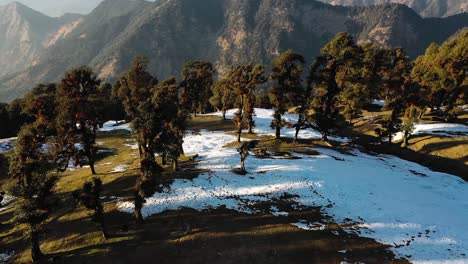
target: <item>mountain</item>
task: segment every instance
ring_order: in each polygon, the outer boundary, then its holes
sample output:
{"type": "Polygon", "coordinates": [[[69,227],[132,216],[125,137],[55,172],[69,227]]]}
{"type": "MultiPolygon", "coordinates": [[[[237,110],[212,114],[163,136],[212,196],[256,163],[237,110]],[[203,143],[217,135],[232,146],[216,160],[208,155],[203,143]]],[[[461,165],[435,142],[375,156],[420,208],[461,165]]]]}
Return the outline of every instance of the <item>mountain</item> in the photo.
{"type": "Polygon", "coordinates": [[[359,42],[372,41],[384,46],[402,46],[414,57],[423,53],[426,47],[432,42],[442,42],[462,28],[468,26],[468,13],[446,18],[422,18],[407,6],[397,4],[363,7],[352,7],[334,6],[311,0],[159,0],[155,2],[119,0],[106,0],[64,36],[55,41],[51,46],[43,51],[31,67],[21,72],[4,77],[0,82],[0,101],[9,101],[23,95],[34,85],[41,82],[53,82],[59,80],[66,69],[82,64],[87,64],[94,68],[104,80],[111,81],[128,67],[133,57],[137,55],[144,55],[150,59],[150,69],[160,79],[174,75],[179,76],[181,68],[186,61],[201,59],[208,60],[214,63],[219,73],[223,74],[230,65],[249,62],[262,63],[268,66],[273,58],[286,49],[293,49],[307,57],[309,64],[323,45],[331,39],[336,33],[346,31],[352,33],[359,42]]]}
{"type": "Polygon", "coordinates": [[[351,6],[364,6],[385,4],[392,3],[397,3],[406,5],[413,9],[417,12],[423,17],[445,17],[454,15],[466,12],[468,12],[468,1],[464,0],[320,0],[320,1],[334,5],[351,6]]]}
{"type": "Polygon", "coordinates": [[[14,2],[4,6],[0,6],[0,61],[4,62],[0,70],[0,76],[13,73],[35,64],[40,53],[48,46],[49,46],[57,39],[64,36],[68,30],[70,23],[79,19],[79,15],[68,14],[58,18],[52,18],[44,15],[17,2],[14,2]]]}

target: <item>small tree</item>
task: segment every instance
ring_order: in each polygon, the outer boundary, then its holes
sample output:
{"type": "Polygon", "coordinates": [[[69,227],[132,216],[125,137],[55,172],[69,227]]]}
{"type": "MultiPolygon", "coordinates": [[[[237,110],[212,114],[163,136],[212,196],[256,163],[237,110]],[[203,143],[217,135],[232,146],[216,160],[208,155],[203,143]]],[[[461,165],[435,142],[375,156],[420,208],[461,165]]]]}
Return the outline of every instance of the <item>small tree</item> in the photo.
{"type": "Polygon", "coordinates": [[[292,98],[296,97],[303,89],[301,85],[302,79],[301,77],[305,61],[302,55],[297,54],[290,50],[288,50],[280,55],[280,57],[273,61],[272,70],[270,78],[276,82],[270,92],[273,106],[275,110],[271,127],[275,129],[275,135],[276,139],[280,139],[281,133],[281,129],[285,124],[282,119],[283,114],[284,115],[291,103],[292,98]]]}
{"type": "Polygon", "coordinates": [[[233,92],[229,86],[228,85],[228,81],[225,79],[220,79],[214,83],[212,89],[213,95],[210,99],[210,101],[211,105],[222,112],[223,119],[226,120],[226,113],[230,108],[234,107],[234,97],[233,92]]]}
{"type": "Polygon", "coordinates": [[[75,192],[74,195],[75,199],[77,199],[79,203],[85,207],[89,210],[93,210],[93,215],[91,218],[93,222],[99,224],[104,239],[107,239],[109,237],[105,223],[104,218],[104,209],[101,202],[100,197],[102,190],[102,182],[99,178],[95,177],[91,181],[84,183],[83,187],[81,192],[75,192]]]}
{"type": "Polygon", "coordinates": [[[408,147],[410,137],[415,128],[414,123],[414,119],[406,119],[408,120],[404,121],[401,127],[401,131],[403,134],[403,147],[408,147]]]}
{"type": "Polygon", "coordinates": [[[94,167],[96,151],[95,143],[97,130],[101,121],[102,114],[99,110],[101,103],[99,88],[101,82],[91,68],[86,66],[82,66],[67,72],[58,87],[57,99],[58,101],[58,115],[57,120],[59,140],[62,149],[67,149],[71,151],[65,159],[67,165],[70,158],[80,159],[81,154],[87,158],[92,174],[97,174],[94,167]],[[77,150],[74,146],[78,144],[82,147],[82,151],[77,150]]]}
{"type": "Polygon", "coordinates": [[[212,96],[211,88],[213,84],[213,76],[215,73],[213,66],[210,62],[204,61],[193,61],[185,64],[182,70],[182,76],[183,80],[181,84],[183,89],[182,94],[182,106],[188,111],[192,113],[196,116],[197,112],[204,113],[208,108],[209,104],[209,100],[212,96]]]}

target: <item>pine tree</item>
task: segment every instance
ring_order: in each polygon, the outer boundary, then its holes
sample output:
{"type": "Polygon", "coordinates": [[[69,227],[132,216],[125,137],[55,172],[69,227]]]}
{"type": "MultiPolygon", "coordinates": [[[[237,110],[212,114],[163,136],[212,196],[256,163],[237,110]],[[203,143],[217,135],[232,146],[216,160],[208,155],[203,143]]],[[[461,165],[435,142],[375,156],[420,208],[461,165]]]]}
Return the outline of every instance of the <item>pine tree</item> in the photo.
{"type": "Polygon", "coordinates": [[[101,202],[100,198],[102,190],[102,182],[99,178],[95,177],[91,181],[85,182],[81,191],[74,192],[74,196],[77,201],[89,210],[93,210],[93,216],[91,217],[92,221],[98,223],[104,238],[106,240],[109,236],[105,222],[104,217],[104,209],[101,202]]]}
{"type": "Polygon", "coordinates": [[[280,139],[281,133],[281,129],[285,124],[282,117],[291,105],[292,98],[295,98],[301,91],[303,89],[301,85],[302,79],[301,77],[305,61],[302,55],[297,54],[290,50],[288,50],[280,55],[272,64],[272,72],[270,77],[275,83],[270,91],[273,106],[275,110],[271,127],[275,129],[275,135],[276,139],[280,139]]]}
{"type": "Polygon", "coordinates": [[[153,188],[156,183],[157,176],[162,169],[157,163],[155,157],[155,153],[158,144],[157,140],[162,130],[162,121],[158,112],[154,111],[153,97],[155,93],[155,87],[158,83],[157,79],[148,72],[148,62],[146,58],[142,57],[136,57],[133,62],[129,70],[120,76],[114,87],[113,94],[121,98],[128,116],[130,117],[132,128],[138,143],[140,162],[140,175],[137,180],[135,187],[134,197],[135,209],[135,218],[137,223],[141,223],[143,219],[141,211],[146,197],[152,194],[153,188]]]}
{"type": "Polygon", "coordinates": [[[163,81],[156,86],[153,98],[154,110],[160,114],[160,118],[162,121],[162,131],[159,137],[158,143],[163,153],[163,158],[168,157],[171,159],[174,171],[178,170],[178,159],[183,152],[183,139],[186,128],[186,121],[189,115],[187,111],[180,106],[178,97],[179,93],[179,85],[175,78],[170,78],[163,81]]]}
{"type": "Polygon", "coordinates": [[[230,72],[227,79],[228,81],[227,86],[231,88],[235,97],[237,97],[236,103],[238,109],[233,120],[236,125],[237,133],[237,141],[241,143],[241,136],[244,117],[246,117],[248,121],[248,129],[251,134],[253,131],[254,123],[253,119],[254,109],[254,96],[257,85],[266,82],[266,78],[264,75],[264,67],[261,65],[246,64],[231,68],[230,72]]]}
{"type": "Polygon", "coordinates": [[[33,91],[35,96],[29,95],[25,109],[34,117],[35,123],[24,125],[19,133],[14,153],[10,161],[10,165],[9,174],[12,179],[12,183],[7,191],[13,196],[17,198],[14,203],[15,213],[15,222],[19,224],[27,224],[27,233],[30,239],[31,245],[31,256],[34,263],[41,261],[44,256],[40,248],[40,235],[45,232],[45,223],[50,213],[53,202],[51,197],[58,177],[50,172],[55,168],[53,156],[45,146],[49,139],[53,120],[47,109],[54,109],[54,104],[47,90],[36,87],[33,91]]]}
{"type": "Polygon", "coordinates": [[[209,109],[209,98],[211,98],[212,94],[211,88],[213,84],[213,76],[215,71],[211,63],[206,61],[193,61],[185,64],[182,70],[182,76],[183,80],[181,84],[183,89],[182,94],[182,104],[184,108],[195,115],[195,117],[198,112],[203,113],[209,109]]]}
{"type": "Polygon", "coordinates": [[[226,111],[234,107],[234,97],[232,89],[228,85],[228,80],[224,79],[221,79],[216,81],[213,85],[212,90],[213,95],[210,99],[210,101],[211,105],[222,112],[223,119],[226,120],[226,111]]]}
{"type": "Polygon", "coordinates": [[[95,145],[97,131],[102,118],[99,109],[100,105],[102,105],[102,101],[100,97],[99,88],[101,82],[97,77],[93,70],[86,66],[82,66],[67,72],[58,86],[57,98],[58,102],[58,113],[57,120],[59,141],[62,149],[67,149],[69,152],[67,157],[63,159],[66,166],[70,158],[75,158],[75,165],[82,155],[87,158],[92,174],[96,174],[94,165],[95,161],[96,149],[95,145]],[[81,147],[76,148],[77,144],[81,147]]]}
{"type": "Polygon", "coordinates": [[[401,117],[405,112],[408,107],[408,100],[407,96],[409,91],[413,90],[413,82],[410,75],[412,67],[412,64],[409,58],[401,48],[387,48],[385,56],[386,60],[386,64],[384,69],[385,95],[386,100],[385,104],[385,108],[392,112],[386,116],[382,122],[382,129],[376,129],[376,132],[382,137],[387,137],[390,144],[392,143],[392,138],[393,134],[401,130],[402,122],[401,117]]]}

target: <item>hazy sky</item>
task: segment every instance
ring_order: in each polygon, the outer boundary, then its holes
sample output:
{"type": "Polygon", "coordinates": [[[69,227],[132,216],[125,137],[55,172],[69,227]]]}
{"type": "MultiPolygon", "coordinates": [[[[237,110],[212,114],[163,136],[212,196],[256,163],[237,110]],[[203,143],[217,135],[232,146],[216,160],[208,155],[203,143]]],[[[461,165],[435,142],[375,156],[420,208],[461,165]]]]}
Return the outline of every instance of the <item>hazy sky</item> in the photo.
{"type": "MultiPolygon", "coordinates": [[[[34,9],[50,16],[59,16],[65,13],[76,13],[87,14],[99,4],[103,0],[16,0],[34,9]]],[[[0,0],[0,5],[8,4],[14,0],[0,0]]]]}

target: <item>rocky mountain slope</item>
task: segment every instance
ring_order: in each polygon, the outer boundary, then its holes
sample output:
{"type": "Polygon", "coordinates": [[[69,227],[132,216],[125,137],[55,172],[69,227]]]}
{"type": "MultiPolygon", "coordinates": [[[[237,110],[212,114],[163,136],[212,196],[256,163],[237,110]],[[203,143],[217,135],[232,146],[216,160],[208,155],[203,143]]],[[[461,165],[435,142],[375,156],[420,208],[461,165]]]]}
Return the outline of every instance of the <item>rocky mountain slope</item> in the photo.
{"type": "Polygon", "coordinates": [[[25,6],[17,2],[12,3],[4,6],[0,6],[0,61],[4,62],[0,68],[0,76],[17,72],[37,63],[39,54],[46,48],[54,44],[56,40],[65,36],[80,22],[80,16],[71,14],[65,15],[59,18],[51,18],[25,6]]]}
{"type": "Polygon", "coordinates": [[[145,55],[151,60],[150,68],[160,79],[173,75],[178,76],[182,65],[188,60],[205,59],[214,63],[221,74],[232,64],[251,62],[269,64],[273,58],[286,49],[293,49],[303,54],[310,63],[321,47],[337,33],[344,31],[350,32],[360,41],[372,41],[387,46],[402,46],[414,57],[422,53],[432,41],[441,42],[468,24],[468,13],[447,18],[423,19],[408,7],[401,5],[358,7],[333,6],[310,0],[158,0],[154,2],[121,0],[106,0],[90,14],[86,16],[64,37],[58,39],[37,58],[33,66],[19,73],[5,77],[0,82],[0,101],[8,101],[23,95],[36,83],[58,81],[66,69],[82,64],[88,64],[97,70],[101,78],[111,81],[119,74],[127,68],[134,55],[145,55]]]}
{"type": "Polygon", "coordinates": [[[397,3],[406,5],[410,7],[420,14],[423,17],[445,17],[462,13],[468,12],[468,1],[464,0],[320,0],[320,1],[334,5],[355,6],[364,6],[384,4],[393,3],[397,3]]]}

